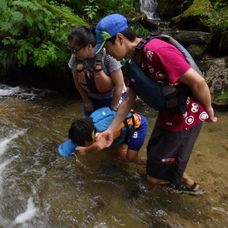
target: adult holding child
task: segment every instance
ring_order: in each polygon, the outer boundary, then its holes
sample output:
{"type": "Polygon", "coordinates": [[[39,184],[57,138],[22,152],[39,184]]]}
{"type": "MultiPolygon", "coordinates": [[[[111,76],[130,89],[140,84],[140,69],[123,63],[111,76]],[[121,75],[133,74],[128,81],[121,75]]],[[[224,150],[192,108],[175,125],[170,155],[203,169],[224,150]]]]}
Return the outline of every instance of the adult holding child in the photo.
{"type": "Polygon", "coordinates": [[[76,87],[82,98],[83,102],[83,111],[85,116],[90,116],[91,113],[101,107],[108,106],[115,111],[122,100],[125,94],[126,90],[120,62],[108,55],[106,53],[104,49],[97,55],[92,53],[96,45],[96,41],[95,32],[93,28],[88,28],[84,26],[75,26],[70,32],[68,36],[68,40],[69,44],[68,49],[71,51],[72,55],[68,64],[72,71],[74,82],[76,87]]]}
{"type": "MultiPolygon", "coordinates": [[[[203,77],[195,70],[191,66],[186,60],[185,56],[173,45],[162,40],[154,38],[148,41],[140,51],[139,55],[135,55],[136,48],[142,39],[137,37],[135,32],[129,27],[127,19],[123,16],[118,14],[112,14],[103,18],[96,26],[96,31],[97,45],[94,52],[98,54],[101,48],[105,47],[108,53],[119,61],[124,58],[134,60],[142,71],[154,81],[166,85],[170,85],[174,88],[179,88],[183,85],[187,86],[191,91],[185,99],[185,111],[183,112],[179,109],[168,111],[159,111],[157,119],[147,147],[147,163],[146,168],[148,176],[148,180],[155,184],[161,183],[162,179],[168,181],[172,184],[174,191],[180,193],[203,194],[199,189],[199,185],[190,178],[185,171],[188,162],[194,145],[199,133],[204,120],[212,123],[218,121],[214,115],[214,111],[211,105],[211,98],[209,89],[203,77]]],[[[99,136],[106,138],[107,146],[112,144],[113,138],[113,133],[133,106],[136,96],[141,92],[134,89],[132,81],[129,79],[129,86],[125,97],[118,109],[117,114],[109,128],[99,136]]],[[[143,83],[140,91],[145,90],[143,83]]]]}

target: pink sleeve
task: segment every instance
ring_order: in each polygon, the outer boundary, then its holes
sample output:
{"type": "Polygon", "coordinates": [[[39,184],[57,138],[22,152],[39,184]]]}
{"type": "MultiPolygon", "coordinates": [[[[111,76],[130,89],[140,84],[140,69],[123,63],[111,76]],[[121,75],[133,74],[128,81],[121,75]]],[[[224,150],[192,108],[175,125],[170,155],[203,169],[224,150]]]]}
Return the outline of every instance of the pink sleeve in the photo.
{"type": "Polygon", "coordinates": [[[158,64],[158,65],[162,66],[162,69],[171,83],[176,83],[183,74],[191,68],[191,67],[186,61],[183,55],[177,48],[170,44],[163,41],[157,40],[156,48],[153,52],[153,62],[158,64]]]}

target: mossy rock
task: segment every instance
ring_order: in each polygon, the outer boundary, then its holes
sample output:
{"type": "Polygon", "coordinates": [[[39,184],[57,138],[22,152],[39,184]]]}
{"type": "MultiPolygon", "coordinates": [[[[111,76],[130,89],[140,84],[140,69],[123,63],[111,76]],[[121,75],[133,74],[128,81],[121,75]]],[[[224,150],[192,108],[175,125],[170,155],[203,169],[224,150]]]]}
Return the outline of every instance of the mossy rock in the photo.
{"type": "Polygon", "coordinates": [[[192,45],[189,45],[187,49],[188,49],[189,53],[191,54],[194,59],[198,59],[207,49],[208,45],[190,44],[192,45]]]}
{"type": "Polygon", "coordinates": [[[192,5],[181,14],[171,19],[171,25],[173,26],[175,25],[181,28],[196,30],[206,31],[210,31],[210,27],[208,23],[207,24],[207,19],[211,17],[212,14],[216,14],[209,0],[195,0],[192,5]]]}
{"type": "Polygon", "coordinates": [[[228,105],[228,90],[226,91],[220,95],[214,98],[213,101],[214,104],[222,106],[221,105],[223,106],[228,105]]]}

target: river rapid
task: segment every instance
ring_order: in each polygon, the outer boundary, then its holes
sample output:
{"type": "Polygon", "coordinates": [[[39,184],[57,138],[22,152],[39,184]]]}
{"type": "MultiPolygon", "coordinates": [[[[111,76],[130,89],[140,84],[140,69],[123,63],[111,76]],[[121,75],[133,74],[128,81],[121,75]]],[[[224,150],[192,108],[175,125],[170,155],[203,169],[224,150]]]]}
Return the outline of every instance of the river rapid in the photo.
{"type": "MultiPolygon", "coordinates": [[[[213,124],[204,123],[202,130],[196,144],[186,171],[190,174],[205,192],[204,196],[200,197],[170,193],[161,186],[150,189],[140,189],[140,181],[145,172],[145,167],[126,162],[116,169],[109,172],[104,172],[104,168],[109,162],[111,158],[108,149],[96,154],[66,158],[60,157],[57,152],[57,148],[60,143],[67,139],[68,128],[73,120],[83,117],[80,99],[71,95],[33,88],[19,87],[11,87],[0,83],[0,203],[0,228],[118,228],[122,227],[131,228],[199,228],[223,228],[228,227],[228,124],[227,110],[215,112],[219,122],[213,124]]],[[[149,108],[138,99],[134,108],[138,112],[143,113],[148,119],[150,126],[146,141],[140,152],[141,157],[146,155],[146,145],[156,117],[156,112],[149,108]]]]}

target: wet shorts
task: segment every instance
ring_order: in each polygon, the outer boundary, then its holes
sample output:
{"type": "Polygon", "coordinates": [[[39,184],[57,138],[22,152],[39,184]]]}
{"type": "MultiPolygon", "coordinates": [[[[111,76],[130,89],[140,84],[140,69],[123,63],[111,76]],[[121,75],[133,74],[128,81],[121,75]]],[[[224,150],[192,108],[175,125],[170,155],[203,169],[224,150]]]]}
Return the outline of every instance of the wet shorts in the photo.
{"type": "Polygon", "coordinates": [[[179,131],[169,131],[162,128],[156,123],[147,147],[147,162],[146,169],[148,175],[158,179],[163,180],[169,181],[175,185],[179,185],[187,164],[192,151],[194,145],[200,131],[202,123],[199,124],[187,130],[179,131]]]}
{"type": "MultiPolygon", "coordinates": [[[[112,102],[112,97],[110,98],[102,99],[98,99],[90,97],[91,102],[92,100],[93,105],[93,109],[94,111],[100,108],[105,107],[110,107],[110,106],[112,102]]],[[[85,116],[89,116],[93,113],[88,111],[85,108],[84,102],[83,104],[83,112],[85,116]]],[[[121,97],[119,101],[119,104],[118,105],[122,102],[126,94],[127,93],[122,93],[121,97]]]]}
{"type": "Polygon", "coordinates": [[[143,144],[147,133],[148,127],[148,123],[146,118],[142,115],[140,115],[141,119],[141,123],[139,128],[135,131],[134,132],[134,133],[130,139],[129,143],[128,144],[128,149],[133,150],[139,150],[143,144]]]}

